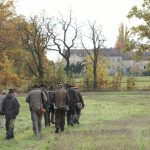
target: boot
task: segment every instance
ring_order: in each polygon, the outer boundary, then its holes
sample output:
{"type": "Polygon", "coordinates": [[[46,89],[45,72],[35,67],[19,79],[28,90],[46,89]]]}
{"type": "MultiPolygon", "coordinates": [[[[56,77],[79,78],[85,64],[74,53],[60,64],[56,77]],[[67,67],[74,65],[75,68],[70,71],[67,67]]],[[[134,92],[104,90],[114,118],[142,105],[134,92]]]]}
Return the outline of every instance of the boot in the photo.
{"type": "Polygon", "coordinates": [[[62,127],[61,130],[62,133],[64,131],[64,127],[62,127]]]}
{"type": "Polygon", "coordinates": [[[14,138],[14,127],[12,130],[12,134],[11,138],[15,139],[14,138]]]}
{"type": "Polygon", "coordinates": [[[6,139],[8,139],[8,140],[12,138],[14,138],[13,128],[11,126],[7,131],[6,135],[6,139]]]}
{"type": "Polygon", "coordinates": [[[71,125],[73,128],[73,122],[71,121],[67,123],[69,127],[71,125]]]}
{"type": "Polygon", "coordinates": [[[56,127],[55,133],[58,133],[59,131],[58,127],[57,129],[56,127]]]}

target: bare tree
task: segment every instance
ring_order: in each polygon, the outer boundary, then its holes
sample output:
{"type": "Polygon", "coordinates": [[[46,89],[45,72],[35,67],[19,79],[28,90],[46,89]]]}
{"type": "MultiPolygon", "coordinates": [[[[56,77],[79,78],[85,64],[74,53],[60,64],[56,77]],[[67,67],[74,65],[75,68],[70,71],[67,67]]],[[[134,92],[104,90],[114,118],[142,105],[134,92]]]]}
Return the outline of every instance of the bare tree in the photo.
{"type": "Polygon", "coordinates": [[[61,18],[57,19],[55,27],[55,32],[51,33],[53,34],[53,43],[55,46],[50,50],[58,51],[61,56],[65,59],[66,63],[66,72],[67,76],[69,74],[70,66],[70,59],[69,61],[70,55],[70,50],[75,46],[75,42],[78,36],[78,31],[79,29],[75,21],[73,24],[72,11],[70,11],[69,18],[69,20],[65,20],[63,16],[61,14],[61,18]],[[56,31],[57,29],[57,33],[56,31]]]}
{"type": "Polygon", "coordinates": [[[90,28],[90,35],[86,36],[91,43],[92,43],[92,47],[94,47],[89,51],[85,45],[85,44],[82,39],[81,37],[81,41],[82,45],[83,46],[89,56],[93,63],[93,77],[94,79],[93,84],[93,88],[96,89],[97,89],[97,65],[99,52],[103,45],[105,41],[104,37],[102,35],[102,27],[98,25],[97,27],[96,21],[92,23],[90,22],[88,22],[88,24],[90,28]]]}
{"type": "Polygon", "coordinates": [[[50,40],[52,36],[52,30],[50,33],[50,29],[51,31],[53,27],[50,28],[52,20],[53,19],[46,19],[43,15],[42,17],[36,16],[32,17],[31,17],[28,23],[23,24],[21,28],[22,34],[22,39],[24,47],[24,49],[28,51],[31,55],[34,63],[35,68],[28,62],[27,61],[27,65],[32,74],[38,77],[40,83],[42,83],[44,78],[44,61],[46,53],[46,50],[49,50],[51,45],[50,44],[50,40]]]}

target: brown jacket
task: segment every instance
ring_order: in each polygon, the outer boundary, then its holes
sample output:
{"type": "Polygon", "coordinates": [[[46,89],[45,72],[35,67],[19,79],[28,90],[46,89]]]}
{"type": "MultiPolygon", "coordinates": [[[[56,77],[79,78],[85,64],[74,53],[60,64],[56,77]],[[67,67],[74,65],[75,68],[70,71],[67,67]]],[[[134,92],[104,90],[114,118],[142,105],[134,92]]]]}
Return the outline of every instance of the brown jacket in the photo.
{"type": "Polygon", "coordinates": [[[67,91],[62,88],[60,89],[55,91],[54,98],[54,102],[56,107],[60,108],[61,107],[66,106],[69,100],[69,95],[68,97],[67,91]]]}
{"type": "Polygon", "coordinates": [[[39,111],[41,104],[42,106],[44,101],[45,104],[47,100],[45,93],[43,91],[41,94],[41,90],[37,88],[38,89],[34,89],[29,92],[26,97],[26,102],[29,103],[30,110],[33,111],[38,111],[38,109],[39,111]],[[43,99],[43,103],[42,100],[42,98],[43,99]]]}

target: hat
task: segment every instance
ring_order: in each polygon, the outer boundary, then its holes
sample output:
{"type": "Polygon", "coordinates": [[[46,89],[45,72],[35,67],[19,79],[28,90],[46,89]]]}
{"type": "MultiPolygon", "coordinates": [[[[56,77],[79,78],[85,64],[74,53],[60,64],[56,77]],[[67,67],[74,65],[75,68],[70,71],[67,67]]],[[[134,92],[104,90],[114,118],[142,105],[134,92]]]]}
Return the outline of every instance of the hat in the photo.
{"type": "Polygon", "coordinates": [[[68,84],[66,84],[67,89],[68,88],[72,87],[72,85],[68,84]]]}
{"type": "Polygon", "coordinates": [[[8,93],[9,92],[10,93],[14,93],[16,91],[13,89],[9,89],[8,93]]]}
{"type": "Polygon", "coordinates": [[[77,89],[79,88],[75,85],[74,84],[73,89],[77,89]]]}
{"type": "Polygon", "coordinates": [[[59,88],[62,88],[63,86],[63,84],[59,84],[59,88]]]}

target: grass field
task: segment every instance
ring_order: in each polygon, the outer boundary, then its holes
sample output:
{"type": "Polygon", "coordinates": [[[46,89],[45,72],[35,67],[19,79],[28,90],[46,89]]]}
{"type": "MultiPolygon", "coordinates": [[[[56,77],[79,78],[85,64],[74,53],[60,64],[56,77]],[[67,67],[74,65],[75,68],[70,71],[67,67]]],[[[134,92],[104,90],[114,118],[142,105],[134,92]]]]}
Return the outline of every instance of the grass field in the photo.
{"type": "Polygon", "coordinates": [[[31,122],[30,117],[30,113],[28,109],[28,106],[25,102],[23,97],[19,98],[21,106],[21,111],[15,123],[15,139],[9,141],[5,140],[5,129],[0,129],[0,150],[150,150],[150,92],[94,92],[88,92],[86,93],[82,93],[84,98],[85,104],[85,108],[82,113],[80,124],[73,127],[66,127],[64,133],[56,134],[54,132],[55,129],[53,125],[47,128],[43,127],[42,134],[40,138],[35,137],[32,130],[31,122]]]}

